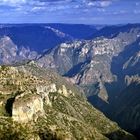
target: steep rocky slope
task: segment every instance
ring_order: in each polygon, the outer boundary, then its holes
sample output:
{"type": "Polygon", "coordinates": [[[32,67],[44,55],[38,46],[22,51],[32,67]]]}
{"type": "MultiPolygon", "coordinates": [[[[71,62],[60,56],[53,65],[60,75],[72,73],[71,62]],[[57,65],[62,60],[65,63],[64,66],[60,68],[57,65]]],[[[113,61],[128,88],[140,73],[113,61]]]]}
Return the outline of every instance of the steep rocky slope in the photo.
{"type": "Polygon", "coordinates": [[[69,24],[6,24],[0,24],[0,64],[8,64],[13,63],[16,61],[21,62],[19,61],[26,60],[32,60],[41,55],[47,50],[56,46],[60,44],[60,43],[67,42],[78,39],[84,39],[86,38],[93,33],[97,31],[95,27],[94,26],[74,24],[73,25],[69,24]]]}
{"type": "Polygon", "coordinates": [[[35,59],[37,57],[38,53],[34,51],[32,51],[28,48],[23,47],[23,46],[19,48],[18,47],[8,36],[3,36],[5,37],[1,37],[0,40],[0,64],[11,64],[17,62],[29,60],[35,59]]]}
{"type": "Polygon", "coordinates": [[[139,66],[140,61],[139,57],[140,45],[140,39],[138,39],[138,40],[122,52],[118,57],[119,58],[114,57],[112,72],[118,76],[118,81],[116,84],[117,86],[121,88],[121,90],[117,90],[117,95],[115,100],[112,101],[115,101],[111,103],[111,106],[108,112],[108,115],[114,119],[115,121],[119,122],[122,127],[132,132],[137,135],[138,139],[140,138],[139,132],[140,132],[139,126],[140,126],[139,116],[140,106],[140,64],[139,66]],[[115,68],[118,67],[118,69],[115,68]],[[113,111],[114,109],[115,111],[115,112],[113,111]]]}
{"type": "Polygon", "coordinates": [[[45,70],[35,65],[34,62],[30,62],[29,64],[16,66],[17,67],[7,66],[1,66],[0,69],[0,119],[0,134],[1,132],[0,138],[8,140],[9,139],[19,139],[46,140],[50,139],[69,140],[78,140],[82,139],[91,140],[95,139],[98,140],[105,140],[109,139],[114,140],[131,140],[135,139],[133,136],[119,128],[117,124],[112,122],[108,119],[100,112],[89,104],[86,100],[79,88],[72,85],[62,78],[57,74],[49,70],[45,70]]]}
{"type": "Polygon", "coordinates": [[[53,47],[63,42],[72,40],[72,38],[71,36],[64,33],[60,31],[49,27],[50,26],[44,25],[40,25],[36,24],[30,25],[23,24],[19,25],[12,25],[6,26],[6,25],[1,27],[0,30],[0,37],[7,36],[16,44],[18,48],[23,47],[28,48],[32,51],[35,51],[39,53],[43,52],[43,51],[53,47]]]}
{"type": "Polygon", "coordinates": [[[35,52],[41,53],[45,50],[47,50],[56,46],[63,42],[70,41],[71,41],[74,39],[85,39],[93,33],[97,31],[96,28],[97,27],[87,25],[73,24],[6,24],[0,24],[0,37],[7,36],[16,44],[19,49],[21,47],[28,48],[32,51],[37,51],[35,52]]]}
{"type": "Polygon", "coordinates": [[[37,63],[42,67],[49,68],[59,72],[63,76],[67,77],[67,80],[73,83],[81,86],[84,90],[90,102],[96,107],[105,113],[107,116],[116,121],[123,127],[131,132],[136,131],[139,135],[139,125],[140,127],[139,118],[139,98],[140,100],[139,91],[139,84],[136,82],[132,82],[129,86],[128,82],[127,77],[140,77],[140,61],[139,57],[140,47],[140,28],[139,23],[135,25],[129,25],[114,27],[106,27],[102,29],[98,32],[98,37],[94,39],[86,41],[75,41],[71,43],[64,43],[49,51],[38,59],[37,63]]]}
{"type": "Polygon", "coordinates": [[[119,94],[119,98],[112,104],[112,108],[110,108],[108,112],[111,117],[116,121],[118,122],[120,126],[121,126],[127,130],[130,131],[135,134],[138,138],[139,140],[140,136],[140,132],[139,134],[140,128],[140,94],[140,78],[137,74],[136,76],[130,76],[132,77],[126,76],[125,78],[126,84],[126,88],[123,89],[119,94]]]}
{"type": "Polygon", "coordinates": [[[87,41],[76,41],[72,43],[64,43],[57,47],[49,51],[45,54],[40,57],[37,61],[40,66],[43,67],[47,68],[51,68],[57,71],[62,75],[69,77],[72,82],[82,86],[89,86],[89,88],[95,84],[100,83],[102,83],[98,85],[101,85],[105,83],[110,83],[114,81],[116,81],[116,77],[114,73],[112,71],[112,62],[114,59],[114,57],[116,57],[122,52],[130,46],[132,46],[131,48],[133,47],[131,44],[137,41],[139,37],[140,32],[140,28],[130,28],[128,32],[121,32],[115,37],[111,39],[106,38],[102,37],[87,41]]]}

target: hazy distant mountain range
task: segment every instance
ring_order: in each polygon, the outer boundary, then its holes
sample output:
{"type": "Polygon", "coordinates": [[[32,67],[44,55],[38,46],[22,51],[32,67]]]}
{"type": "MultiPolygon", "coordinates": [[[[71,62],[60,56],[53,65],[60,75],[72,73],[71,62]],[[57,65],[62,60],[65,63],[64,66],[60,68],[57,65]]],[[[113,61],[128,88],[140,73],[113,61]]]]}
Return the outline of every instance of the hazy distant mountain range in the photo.
{"type": "Polygon", "coordinates": [[[28,62],[30,60],[34,60],[34,63],[44,69],[50,69],[57,72],[65,78],[69,82],[80,87],[84,92],[90,102],[112,120],[116,121],[123,128],[133,133],[139,138],[140,128],[140,58],[140,24],[115,25],[111,26],[80,25],[58,24],[26,24],[22,25],[0,25],[0,64],[15,64],[28,62]]]}

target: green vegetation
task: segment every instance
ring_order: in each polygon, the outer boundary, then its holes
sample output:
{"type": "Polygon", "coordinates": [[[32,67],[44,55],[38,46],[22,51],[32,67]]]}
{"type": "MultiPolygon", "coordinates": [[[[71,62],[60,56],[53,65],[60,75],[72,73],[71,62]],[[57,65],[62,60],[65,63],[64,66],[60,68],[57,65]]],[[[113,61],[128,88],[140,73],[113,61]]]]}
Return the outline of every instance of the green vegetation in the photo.
{"type": "Polygon", "coordinates": [[[32,138],[35,134],[29,127],[29,126],[24,125],[22,124],[23,125],[14,122],[9,118],[0,118],[0,140],[28,140],[32,138]]]}

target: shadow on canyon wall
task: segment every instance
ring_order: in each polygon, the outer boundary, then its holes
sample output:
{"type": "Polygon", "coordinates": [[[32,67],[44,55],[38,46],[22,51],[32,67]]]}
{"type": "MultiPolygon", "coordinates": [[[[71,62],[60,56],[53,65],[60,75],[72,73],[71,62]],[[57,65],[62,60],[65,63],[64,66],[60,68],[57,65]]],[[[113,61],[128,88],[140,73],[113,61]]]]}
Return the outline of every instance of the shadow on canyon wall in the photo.
{"type": "MultiPolygon", "coordinates": [[[[140,128],[136,129],[134,129],[130,130],[129,127],[122,125],[121,119],[119,119],[115,116],[114,115],[117,107],[121,107],[119,106],[117,106],[120,99],[119,99],[124,90],[128,87],[127,86],[125,82],[125,77],[126,75],[130,76],[132,75],[139,74],[139,71],[137,71],[134,69],[128,70],[130,69],[123,69],[123,66],[125,62],[127,62],[130,57],[135,55],[140,49],[138,43],[139,45],[139,40],[124,48],[127,48],[117,56],[113,57],[111,66],[111,70],[112,74],[117,76],[117,81],[110,83],[105,83],[105,87],[107,91],[108,95],[108,103],[102,100],[102,99],[95,95],[96,96],[92,96],[88,97],[88,101],[92,104],[98,109],[104,113],[107,117],[113,121],[117,122],[120,126],[121,127],[129,132],[134,134],[139,140],[140,138],[140,128]]],[[[140,99],[140,96],[138,96],[136,97],[140,99]]],[[[113,134],[110,134],[107,136],[111,135],[113,134]]],[[[138,89],[137,92],[139,92],[138,89]]],[[[133,91],[130,92],[132,92],[131,95],[133,92],[133,91]]],[[[129,96],[131,97],[133,95],[129,96]]],[[[125,103],[126,102],[122,103],[125,104],[125,103]]],[[[114,133],[116,133],[115,131],[114,133]]],[[[125,139],[127,140],[127,138],[125,139]]]]}

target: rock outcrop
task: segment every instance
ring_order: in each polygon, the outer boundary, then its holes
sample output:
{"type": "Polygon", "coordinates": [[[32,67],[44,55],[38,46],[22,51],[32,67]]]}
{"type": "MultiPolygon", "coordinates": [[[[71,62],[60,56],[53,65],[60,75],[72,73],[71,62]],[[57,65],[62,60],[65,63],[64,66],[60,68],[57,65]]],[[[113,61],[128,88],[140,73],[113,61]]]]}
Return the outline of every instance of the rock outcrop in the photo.
{"type": "Polygon", "coordinates": [[[14,104],[13,102],[12,112],[12,116],[13,120],[21,123],[26,123],[30,121],[36,121],[38,117],[43,115],[44,113],[43,105],[43,101],[41,97],[36,95],[30,95],[30,93],[25,95],[20,95],[20,97],[17,96],[15,99],[14,104]]]}

